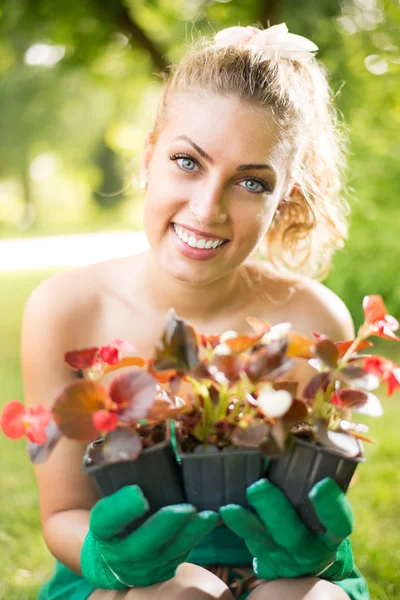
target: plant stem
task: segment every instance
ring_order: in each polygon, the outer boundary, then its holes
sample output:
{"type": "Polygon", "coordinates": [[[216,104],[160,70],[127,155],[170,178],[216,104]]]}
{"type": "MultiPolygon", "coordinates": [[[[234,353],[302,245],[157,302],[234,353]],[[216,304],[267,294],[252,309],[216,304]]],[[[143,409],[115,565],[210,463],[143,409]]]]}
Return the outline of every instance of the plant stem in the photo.
{"type": "Polygon", "coordinates": [[[340,360],[338,364],[339,369],[340,368],[346,365],[347,363],[348,358],[352,355],[354,351],[357,347],[360,342],[363,341],[364,337],[360,334],[361,328],[360,328],[356,337],[353,342],[344,355],[340,360]]]}

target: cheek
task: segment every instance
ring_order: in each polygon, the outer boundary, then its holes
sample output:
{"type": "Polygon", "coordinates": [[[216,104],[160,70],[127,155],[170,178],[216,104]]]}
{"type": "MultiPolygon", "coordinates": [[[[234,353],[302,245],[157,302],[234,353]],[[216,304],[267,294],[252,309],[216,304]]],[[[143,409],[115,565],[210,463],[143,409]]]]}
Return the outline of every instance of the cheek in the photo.
{"type": "Polygon", "coordinates": [[[237,227],[242,233],[241,237],[245,237],[252,243],[257,243],[266,233],[272,221],[275,210],[275,202],[272,202],[269,198],[260,206],[255,206],[253,210],[245,211],[238,211],[236,218],[237,227]]]}

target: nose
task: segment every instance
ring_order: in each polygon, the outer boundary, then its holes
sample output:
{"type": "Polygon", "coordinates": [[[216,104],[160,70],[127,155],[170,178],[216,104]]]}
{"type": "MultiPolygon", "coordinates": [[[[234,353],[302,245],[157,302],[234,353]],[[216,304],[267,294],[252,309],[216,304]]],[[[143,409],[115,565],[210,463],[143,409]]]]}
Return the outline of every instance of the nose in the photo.
{"type": "Polygon", "coordinates": [[[216,183],[212,185],[210,184],[199,189],[197,194],[192,200],[190,204],[190,211],[199,222],[205,225],[221,224],[225,222],[227,218],[227,204],[222,187],[222,186],[216,183]]]}

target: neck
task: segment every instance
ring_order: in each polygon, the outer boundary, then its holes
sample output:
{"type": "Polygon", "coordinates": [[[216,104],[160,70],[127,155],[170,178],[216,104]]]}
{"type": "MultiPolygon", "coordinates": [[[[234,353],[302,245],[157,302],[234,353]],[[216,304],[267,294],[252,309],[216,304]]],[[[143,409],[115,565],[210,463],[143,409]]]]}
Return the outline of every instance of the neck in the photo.
{"type": "Polygon", "coordinates": [[[143,254],[142,270],[142,280],[144,284],[144,293],[149,304],[161,314],[166,314],[171,307],[180,317],[194,323],[206,323],[218,318],[219,315],[226,314],[227,310],[239,299],[243,290],[240,267],[222,277],[217,280],[204,284],[195,284],[179,280],[171,276],[168,272],[161,268],[151,250],[143,254]]]}

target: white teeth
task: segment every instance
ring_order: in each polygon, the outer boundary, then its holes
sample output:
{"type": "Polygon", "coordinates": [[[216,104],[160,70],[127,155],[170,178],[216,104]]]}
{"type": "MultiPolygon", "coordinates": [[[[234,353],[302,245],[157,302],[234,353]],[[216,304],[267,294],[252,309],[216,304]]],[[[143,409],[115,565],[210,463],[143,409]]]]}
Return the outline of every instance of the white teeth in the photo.
{"type": "Polygon", "coordinates": [[[218,247],[225,242],[223,239],[214,241],[201,238],[198,239],[194,234],[188,234],[186,230],[180,226],[174,223],[173,226],[175,231],[177,235],[182,241],[186,243],[191,247],[201,249],[214,249],[218,247]]]}
{"type": "Polygon", "coordinates": [[[188,240],[188,245],[194,248],[197,247],[197,242],[195,236],[191,235],[188,240]]]}

